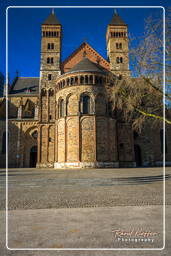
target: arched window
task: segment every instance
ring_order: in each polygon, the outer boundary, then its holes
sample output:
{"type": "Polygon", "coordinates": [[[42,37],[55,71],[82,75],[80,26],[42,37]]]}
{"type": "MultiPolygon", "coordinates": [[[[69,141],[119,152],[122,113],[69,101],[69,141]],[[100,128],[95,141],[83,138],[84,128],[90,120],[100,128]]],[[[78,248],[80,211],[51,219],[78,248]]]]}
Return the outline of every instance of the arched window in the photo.
{"type": "Polygon", "coordinates": [[[116,59],[116,63],[120,63],[120,58],[118,56],[116,59]]]}
{"type": "Polygon", "coordinates": [[[71,83],[70,81],[71,85],[73,85],[74,81],[73,77],[71,77],[71,83]]]}
{"type": "Polygon", "coordinates": [[[84,84],[84,77],[82,75],[80,78],[80,84],[84,84]]]}
{"type": "Polygon", "coordinates": [[[90,112],[90,97],[88,95],[84,95],[86,96],[83,96],[82,100],[83,106],[83,114],[89,114],[90,112]]]}
{"type": "Polygon", "coordinates": [[[75,77],[75,83],[77,86],[78,82],[78,77],[75,77]]]}
{"type": "Polygon", "coordinates": [[[122,49],[122,43],[119,44],[119,49],[122,49]]]}
{"type": "Polygon", "coordinates": [[[119,46],[117,42],[116,45],[116,49],[119,49],[119,46]]]}
{"type": "Polygon", "coordinates": [[[50,58],[48,56],[47,61],[48,65],[50,62],[50,58]]]}
{"type": "Polygon", "coordinates": [[[123,59],[124,58],[120,57],[120,63],[123,63],[123,59]]]}
{"type": "Polygon", "coordinates": [[[93,76],[91,74],[89,78],[90,84],[93,84],[93,76]]]}
{"type": "Polygon", "coordinates": [[[65,100],[61,99],[59,105],[59,117],[64,117],[64,101],[65,100]]]}
{"type": "Polygon", "coordinates": [[[54,96],[54,92],[51,88],[49,91],[49,95],[50,97],[54,96]]]}
{"type": "Polygon", "coordinates": [[[50,43],[48,43],[47,48],[48,49],[50,49],[50,43]]]}
{"type": "Polygon", "coordinates": [[[54,49],[54,43],[51,43],[51,49],[54,49]]]}
{"type": "Polygon", "coordinates": [[[69,87],[69,77],[67,80],[67,84],[69,87]]]}
{"type": "Polygon", "coordinates": [[[95,76],[95,84],[98,84],[99,80],[98,76],[95,76]]]}
{"type": "Polygon", "coordinates": [[[51,57],[51,64],[53,64],[53,57],[51,57]]]}
{"type": "Polygon", "coordinates": [[[42,89],[41,92],[41,96],[46,96],[46,90],[42,89]]]}
{"type": "Polygon", "coordinates": [[[2,147],[1,154],[5,154],[6,152],[6,132],[4,132],[2,136],[2,147]]]}
{"type": "Polygon", "coordinates": [[[85,84],[88,84],[88,76],[85,76],[85,84]]]}

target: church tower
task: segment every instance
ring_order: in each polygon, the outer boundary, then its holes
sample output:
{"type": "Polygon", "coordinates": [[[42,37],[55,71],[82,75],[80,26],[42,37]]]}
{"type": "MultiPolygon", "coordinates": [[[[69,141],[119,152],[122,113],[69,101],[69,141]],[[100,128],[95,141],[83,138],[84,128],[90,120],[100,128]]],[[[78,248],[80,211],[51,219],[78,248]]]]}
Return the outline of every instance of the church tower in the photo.
{"type": "Polygon", "coordinates": [[[40,88],[50,87],[54,87],[55,85],[56,78],[61,74],[60,61],[61,63],[61,34],[62,30],[61,25],[55,14],[53,9],[52,12],[43,23],[42,26],[41,47],[41,55],[40,76],[40,88]]]}
{"type": "Polygon", "coordinates": [[[120,76],[129,76],[129,65],[128,44],[128,27],[118,14],[116,10],[115,11],[115,12],[110,23],[108,24],[106,36],[107,48],[107,55],[110,62],[110,69],[115,75],[120,76]]]}

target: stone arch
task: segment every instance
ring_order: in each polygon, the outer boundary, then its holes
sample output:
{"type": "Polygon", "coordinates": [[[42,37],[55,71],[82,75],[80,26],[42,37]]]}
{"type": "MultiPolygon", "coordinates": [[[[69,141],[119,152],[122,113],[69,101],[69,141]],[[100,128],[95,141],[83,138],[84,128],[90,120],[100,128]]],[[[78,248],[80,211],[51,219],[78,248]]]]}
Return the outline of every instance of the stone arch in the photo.
{"type": "Polygon", "coordinates": [[[83,114],[90,114],[94,113],[94,103],[93,98],[91,93],[87,92],[83,92],[80,96],[79,107],[80,113],[83,114]]]}
{"type": "Polygon", "coordinates": [[[24,106],[23,105],[22,118],[34,118],[35,112],[35,106],[34,102],[29,99],[27,99],[27,100],[24,106]]]}
{"type": "Polygon", "coordinates": [[[25,137],[23,138],[25,142],[23,145],[23,155],[24,159],[25,167],[36,167],[37,159],[37,147],[38,143],[37,139],[38,135],[38,130],[37,126],[31,126],[33,127],[29,127],[25,132],[23,136],[25,137]],[[37,133],[37,136],[35,136],[35,133],[37,133]]]}
{"type": "Polygon", "coordinates": [[[88,116],[81,118],[80,127],[80,132],[81,130],[80,137],[80,142],[81,146],[80,151],[81,161],[84,162],[93,162],[95,159],[95,135],[94,137],[95,131],[94,120],[91,116],[88,116]]]}
{"type": "Polygon", "coordinates": [[[73,115],[77,115],[78,113],[78,98],[76,94],[71,93],[67,95],[66,100],[66,115],[68,116],[73,115]]]}

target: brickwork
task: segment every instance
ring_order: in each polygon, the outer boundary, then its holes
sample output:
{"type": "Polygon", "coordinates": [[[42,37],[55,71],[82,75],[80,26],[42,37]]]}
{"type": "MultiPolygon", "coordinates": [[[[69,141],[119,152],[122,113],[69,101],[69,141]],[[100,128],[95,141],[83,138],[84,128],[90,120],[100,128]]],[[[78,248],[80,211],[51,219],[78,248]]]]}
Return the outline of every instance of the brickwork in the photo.
{"type": "MultiPolygon", "coordinates": [[[[60,24],[51,24],[52,13],[50,19],[42,26],[40,76],[38,92],[34,95],[28,92],[9,95],[8,105],[9,111],[9,130],[8,159],[9,167],[31,167],[35,166],[40,167],[70,168],[119,167],[131,167],[140,165],[144,166],[162,164],[163,156],[163,151],[161,134],[163,126],[151,127],[151,122],[147,122],[141,133],[137,134],[133,131],[130,124],[121,122],[113,117],[115,115],[110,113],[108,98],[106,90],[106,85],[111,83],[111,72],[115,75],[129,76],[128,37],[128,27],[115,15],[114,23],[108,25],[106,34],[107,46],[107,51],[109,62],[93,49],[89,44],[85,42],[77,49],[61,64],[61,50],[62,28],[60,24]],[[84,64],[80,65],[81,69],[73,70],[77,64],[83,60],[84,64]],[[119,20],[123,25],[118,24],[114,25],[119,20]]],[[[5,167],[5,117],[6,105],[5,98],[0,98],[0,167],[5,167]]],[[[166,162],[171,164],[171,130],[169,126],[166,126],[166,162]]]]}

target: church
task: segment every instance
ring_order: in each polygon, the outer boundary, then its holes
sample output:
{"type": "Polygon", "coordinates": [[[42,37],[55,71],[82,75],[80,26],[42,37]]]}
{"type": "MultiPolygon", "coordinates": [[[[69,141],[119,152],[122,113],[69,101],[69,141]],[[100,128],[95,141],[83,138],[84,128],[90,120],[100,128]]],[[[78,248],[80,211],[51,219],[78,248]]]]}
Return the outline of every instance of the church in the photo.
{"type": "MultiPolygon", "coordinates": [[[[62,25],[53,11],[41,25],[40,77],[20,77],[17,75],[8,91],[8,131],[6,131],[5,120],[5,107],[6,101],[5,97],[0,97],[0,167],[5,167],[6,151],[6,138],[8,135],[8,166],[15,168],[27,168],[31,167],[44,168],[102,168],[152,166],[162,165],[163,161],[163,132],[162,125],[155,131],[151,128],[143,131],[139,134],[133,130],[130,123],[126,123],[116,118],[112,111],[111,103],[108,98],[106,88],[111,83],[110,78],[112,73],[118,79],[123,79],[131,76],[129,65],[128,32],[128,26],[118,14],[116,10],[107,27],[106,33],[107,59],[103,58],[93,47],[86,42],[84,42],[62,62],[61,60],[62,44],[62,25]]],[[[166,163],[171,165],[171,140],[166,140],[166,163]]],[[[167,129],[167,137],[171,137],[171,129],[167,129]]]]}

